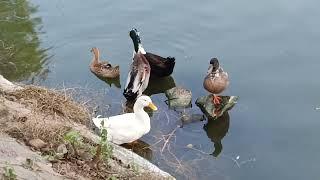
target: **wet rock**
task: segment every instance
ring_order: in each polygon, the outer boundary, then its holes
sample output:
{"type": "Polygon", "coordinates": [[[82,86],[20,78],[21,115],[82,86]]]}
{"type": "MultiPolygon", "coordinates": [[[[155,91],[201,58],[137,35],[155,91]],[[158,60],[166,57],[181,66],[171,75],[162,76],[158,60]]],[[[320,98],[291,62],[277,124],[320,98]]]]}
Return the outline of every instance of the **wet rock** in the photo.
{"type": "Polygon", "coordinates": [[[67,155],[68,151],[68,150],[65,144],[62,144],[57,147],[56,158],[60,159],[64,157],[66,153],[67,155]]]}
{"type": "Polygon", "coordinates": [[[68,153],[68,152],[67,148],[65,144],[62,144],[58,146],[57,149],[57,153],[63,154],[63,155],[67,153],[68,153]]]}
{"type": "Polygon", "coordinates": [[[205,118],[203,114],[189,114],[183,113],[180,119],[183,123],[190,123],[194,122],[201,121],[205,120],[205,118]]]}
{"type": "Polygon", "coordinates": [[[195,105],[196,104],[206,116],[209,119],[216,119],[221,116],[223,115],[223,113],[233,108],[233,106],[237,103],[238,97],[239,96],[219,96],[223,99],[222,100],[221,104],[217,107],[215,107],[212,101],[213,95],[211,94],[209,95],[197,98],[195,105]]]}
{"type": "Polygon", "coordinates": [[[192,94],[191,91],[181,87],[175,87],[165,91],[165,94],[168,99],[167,102],[170,108],[182,108],[191,107],[192,94]]]}
{"type": "Polygon", "coordinates": [[[47,145],[47,143],[46,143],[40,139],[31,139],[33,140],[29,140],[28,144],[32,147],[38,150],[39,150],[46,147],[47,145]]]}

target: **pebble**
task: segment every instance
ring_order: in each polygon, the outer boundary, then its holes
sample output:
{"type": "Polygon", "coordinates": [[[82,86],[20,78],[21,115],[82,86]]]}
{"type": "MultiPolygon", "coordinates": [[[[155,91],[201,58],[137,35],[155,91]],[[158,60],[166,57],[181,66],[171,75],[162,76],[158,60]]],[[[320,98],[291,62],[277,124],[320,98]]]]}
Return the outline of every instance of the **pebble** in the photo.
{"type": "Polygon", "coordinates": [[[193,145],[192,144],[188,144],[187,147],[189,148],[193,148],[193,145]]]}

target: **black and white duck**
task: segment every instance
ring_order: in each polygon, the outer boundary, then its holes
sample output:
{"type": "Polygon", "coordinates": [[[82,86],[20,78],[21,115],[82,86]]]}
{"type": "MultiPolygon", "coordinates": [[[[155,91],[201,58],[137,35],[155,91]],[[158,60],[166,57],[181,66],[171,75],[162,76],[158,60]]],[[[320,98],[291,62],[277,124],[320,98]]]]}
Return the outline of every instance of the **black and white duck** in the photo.
{"type": "Polygon", "coordinates": [[[149,63],[144,55],[146,53],[141,44],[139,37],[136,40],[137,44],[137,48],[138,48],[136,52],[133,56],[133,60],[131,65],[129,71],[125,88],[123,94],[127,100],[132,101],[136,99],[138,97],[142,95],[142,93],[148,86],[150,75],[151,68],[150,67],[149,63]]]}
{"type": "MultiPolygon", "coordinates": [[[[171,75],[173,71],[175,64],[175,58],[170,56],[166,58],[160,56],[149,52],[145,52],[145,51],[141,54],[143,54],[149,63],[151,68],[151,76],[159,77],[163,77],[171,75]]],[[[141,39],[139,33],[139,32],[137,29],[133,28],[129,33],[134,45],[134,51],[136,54],[141,46],[142,48],[141,39]]]]}

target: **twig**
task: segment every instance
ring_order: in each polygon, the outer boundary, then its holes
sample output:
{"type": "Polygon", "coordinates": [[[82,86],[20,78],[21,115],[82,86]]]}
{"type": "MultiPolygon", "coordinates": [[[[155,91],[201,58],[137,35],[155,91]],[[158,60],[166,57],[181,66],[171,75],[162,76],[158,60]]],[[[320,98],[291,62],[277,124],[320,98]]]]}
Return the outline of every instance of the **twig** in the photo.
{"type": "Polygon", "coordinates": [[[164,144],[161,150],[161,155],[162,153],[165,148],[167,144],[170,140],[170,139],[178,128],[180,127],[178,125],[169,135],[168,133],[168,138],[165,139],[165,137],[163,137],[164,139],[164,144]]]}

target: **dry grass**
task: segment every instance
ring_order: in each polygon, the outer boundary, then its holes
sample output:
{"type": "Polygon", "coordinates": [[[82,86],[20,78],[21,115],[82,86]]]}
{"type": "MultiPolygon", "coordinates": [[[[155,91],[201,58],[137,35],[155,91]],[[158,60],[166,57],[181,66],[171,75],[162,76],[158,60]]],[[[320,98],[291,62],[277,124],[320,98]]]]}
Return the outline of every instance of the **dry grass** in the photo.
{"type": "MultiPolygon", "coordinates": [[[[49,90],[45,88],[33,86],[25,86],[24,89],[9,93],[1,93],[5,98],[11,102],[24,105],[31,110],[31,113],[23,113],[11,112],[11,115],[7,113],[9,120],[2,123],[4,128],[1,130],[13,137],[21,139],[25,141],[38,138],[46,142],[50,142],[51,145],[55,147],[59,145],[63,140],[63,135],[72,128],[70,128],[73,122],[84,124],[88,124],[90,119],[88,110],[83,106],[73,101],[70,94],[64,89],[59,91],[55,90],[49,90]]],[[[11,107],[11,109],[18,109],[15,111],[19,111],[19,107],[11,107]]],[[[17,106],[16,104],[11,106],[17,106]]],[[[3,111],[6,109],[0,110],[3,111]]]]}
{"type": "Polygon", "coordinates": [[[79,123],[83,124],[87,124],[89,120],[89,113],[85,106],[80,105],[72,100],[71,95],[65,89],[60,91],[50,90],[44,88],[33,86],[25,86],[23,90],[18,90],[9,95],[16,97],[15,98],[23,104],[32,105],[34,110],[47,114],[55,116],[57,115],[68,120],[79,123]]]}
{"type": "Polygon", "coordinates": [[[12,123],[11,125],[6,128],[5,132],[11,136],[26,141],[33,139],[40,139],[44,141],[45,142],[49,142],[50,146],[52,147],[56,147],[61,143],[63,142],[63,135],[71,129],[71,128],[67,126],[61,122],[50,121],[42,120],[38,118],[30,118],[29,116],[28,120],[23,123],[19,122],[12,123]]]}
{"type": "MultiPolygon", "coordinates": [[[[4,132],[13,137],[28,143],[30,139],[40,139],[49,145],[45,148],[40,150],[44,153],[51,152],[56,152],[58,146],[64,143],[64,136],[77,122],[85,125],[89,124],[90,117],[89,112],[84,105],[79,104],[72,100],[71,95],[66,89],[60,90],[49,90],[44,88],[32,86],[24,86],[23,90],[16,91],[12,93],[6,93],[0,92],[0,123],[2,127],[0,131],[4,132]]],[[[102,163],[100,170],[90,166],[90,160],[84,160],[81,156],[69,155],[53,163],[53,167],[55,171],[74,179],[78,179],[80,176],[92,179],[108,179],[112,177],[119,179],[162,179],[164,178],[153,174],[144,174],[138,173],[134,167],[122,165],[115,159],[109,160],[108,163],[102,163]]],[[[84,143],[93,146],[87,139],[84,143]]]]}

